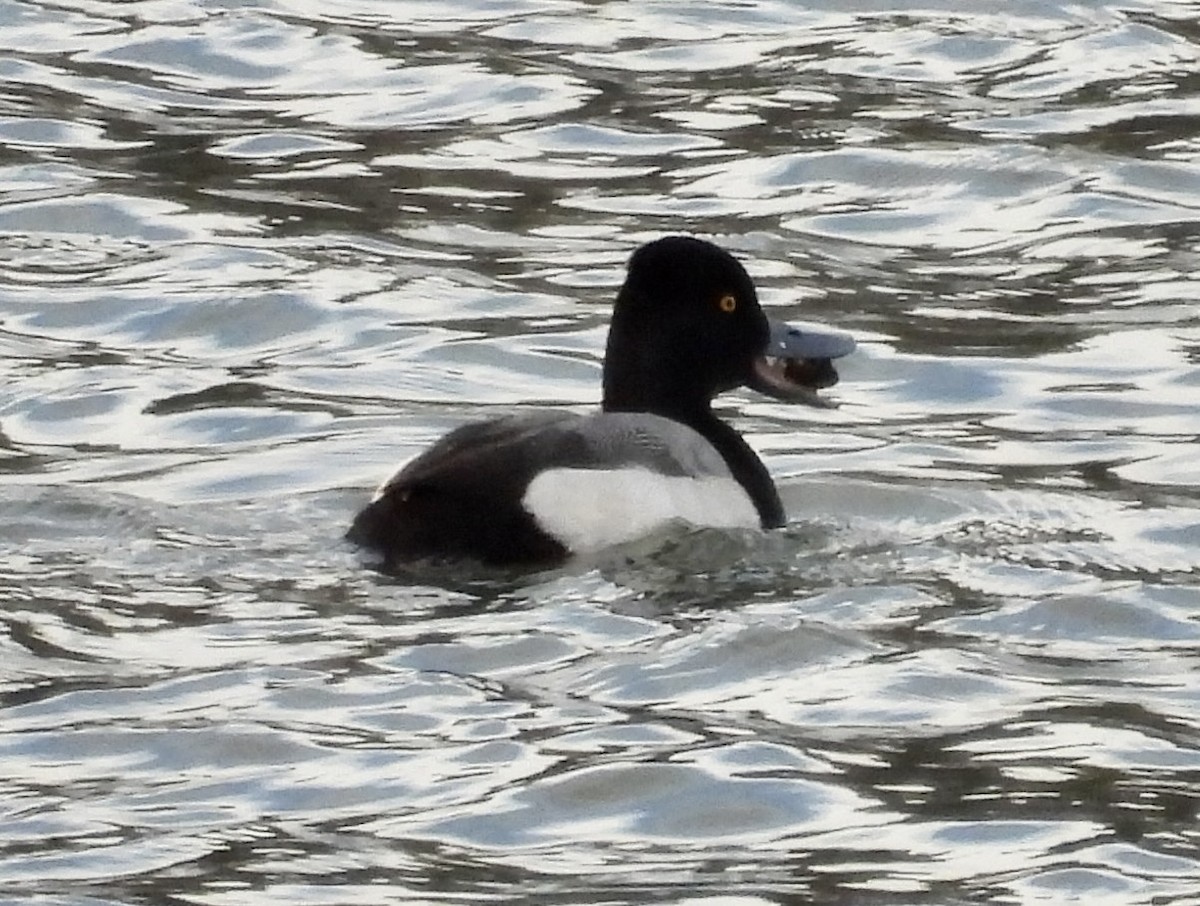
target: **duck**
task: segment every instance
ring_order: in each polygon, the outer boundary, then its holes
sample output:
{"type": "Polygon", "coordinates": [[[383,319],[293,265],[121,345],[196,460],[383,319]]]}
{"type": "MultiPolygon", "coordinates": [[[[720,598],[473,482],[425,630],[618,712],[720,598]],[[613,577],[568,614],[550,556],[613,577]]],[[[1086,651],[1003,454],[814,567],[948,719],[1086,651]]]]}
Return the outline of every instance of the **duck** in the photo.
{"type": "Polygon", "coordinates": [[[643,537],[672,523],[723,529],[777,529],[787,522],[783,504],[768,469],[742,435],[712,410],[719,394],[744,386],[779,401],[825,406],[818,393],[839,380],[832,362],[855,350],[851,334],[822,325],[775,322],[763,312],[752,277],[734,255],[707,239],[673,234],[649,242],[633,251],[613,307],[603,362],[600,410],[586,414],[562,410],[525,411],[464,424],[450,431],[385,481],[352,520],[347,539],[378,556],[378,565],[389,572],[418,560],[471,560],[494,566],[545,567],[643,537]]]}

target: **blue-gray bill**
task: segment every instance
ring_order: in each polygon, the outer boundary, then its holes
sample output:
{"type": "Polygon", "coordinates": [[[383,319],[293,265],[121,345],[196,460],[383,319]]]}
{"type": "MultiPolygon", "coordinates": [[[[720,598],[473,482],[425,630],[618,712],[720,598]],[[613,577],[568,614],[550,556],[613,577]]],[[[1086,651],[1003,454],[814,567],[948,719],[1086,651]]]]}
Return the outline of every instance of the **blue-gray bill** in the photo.
{"type": "Polygon", "coordinates": [[[831,360],[850,354],[856,347],[856,342],[848,333],[820,325],[801,322],[788,323],[771,321],[767,348],[755,362],[750,387],[764,394],[780,400],[827,408],[830,403],[818,395],[818,391],[834,385],[839,378],[831,360]]]}

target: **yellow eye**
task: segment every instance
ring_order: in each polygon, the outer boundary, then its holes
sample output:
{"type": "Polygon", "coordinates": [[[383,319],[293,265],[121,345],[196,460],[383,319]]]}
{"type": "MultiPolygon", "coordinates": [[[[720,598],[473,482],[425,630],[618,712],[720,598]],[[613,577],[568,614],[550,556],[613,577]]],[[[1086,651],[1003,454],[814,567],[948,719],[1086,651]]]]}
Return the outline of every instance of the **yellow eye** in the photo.
{"type": "Polygon", "coordinates": [[[737,300],[733,295],[725,294],[718,301],[718,305],[721,311],[727,313],[731,313],[735,311],[737,307],[737,300]]]}

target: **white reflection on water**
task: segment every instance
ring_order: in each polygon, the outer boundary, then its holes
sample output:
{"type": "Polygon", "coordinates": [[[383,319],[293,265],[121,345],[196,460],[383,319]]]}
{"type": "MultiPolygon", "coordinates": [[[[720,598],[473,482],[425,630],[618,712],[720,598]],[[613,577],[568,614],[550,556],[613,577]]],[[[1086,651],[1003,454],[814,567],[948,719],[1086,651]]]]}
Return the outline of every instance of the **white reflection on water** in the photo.
{"type": "Polygon", "coordinates": [[[1200,880],[1197,798],[1198,352],[1195,31],[1187,4],[853,4],[492,2],[329,3],[41,5],[1,0],[0,170],[0,594],[0,877],[14,902],[473,902],[531,897],[551,902],[1189,902],[1200,880]],[[840,408],[803,412],[739,392],[721,403],[777,474],[793,523],[772,536],[672,533],[540,576],[481,575],[455,568],[376,577],[339,540],[349,515],[391,467],[461,421],[523,406],[594,406],[608,307],[631,248],[668,230],[710,234],[745,258],[773,314],[834,321],[863,341],[832,394],[840,408]]]}

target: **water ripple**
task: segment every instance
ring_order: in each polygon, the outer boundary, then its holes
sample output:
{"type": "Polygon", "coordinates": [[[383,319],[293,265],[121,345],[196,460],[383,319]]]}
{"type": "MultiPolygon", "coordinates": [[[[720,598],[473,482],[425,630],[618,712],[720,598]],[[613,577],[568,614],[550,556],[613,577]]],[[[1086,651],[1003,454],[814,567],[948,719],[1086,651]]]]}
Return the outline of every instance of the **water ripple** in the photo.
{"type": "Polygon", "coordinates": [[[1196,260],[1199,36],[1188,4],[933,3],[592,3],[552,0],[361,3],[36,3],[0,0],[0,362],[0,495],[0,708],[0,879],[13,902],[472,902],[529,898],[553,902],[1191,902],[1200,879],[1197,815],[1199,549],[1196,260]],[[594,406],[610,300],[635,245],[668,230],[712,235],[744,259],[774,315],[834,321],[861,339],[828,410],[802,411],[736,392],[721,404],[777,475],[792,523],[772,535],[674,531],[539,575],[418,566],[402,577],[375,576],[339,538],[349,514],[393,466],[463,420],[530,406],[594,406]]]}

